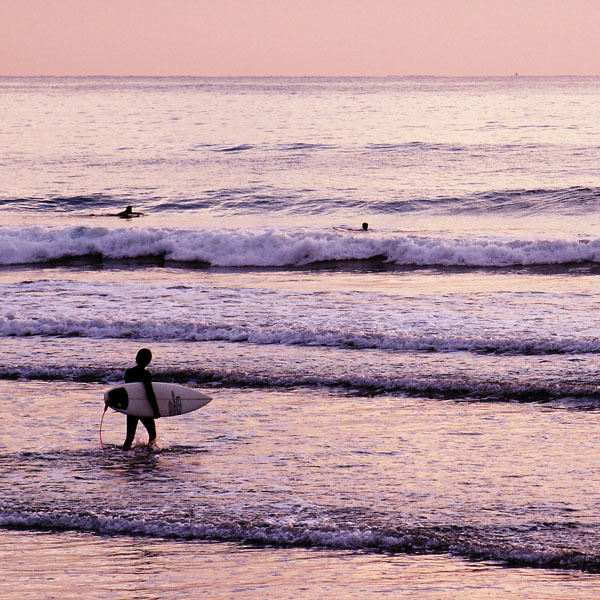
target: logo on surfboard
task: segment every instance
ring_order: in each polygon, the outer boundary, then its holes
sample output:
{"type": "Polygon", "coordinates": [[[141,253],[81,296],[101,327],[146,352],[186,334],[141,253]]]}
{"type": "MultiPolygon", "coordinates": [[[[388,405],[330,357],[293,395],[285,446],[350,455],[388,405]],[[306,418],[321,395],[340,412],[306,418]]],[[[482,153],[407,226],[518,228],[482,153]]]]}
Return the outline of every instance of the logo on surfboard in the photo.
{"type": "Polygon", "coordinates": [[[170,395],[171,393],[171,398],[168,404],[169,416],[181,415],[182,411],[182,404],[181,397],[177,395],[171,390],[170,395]]]}

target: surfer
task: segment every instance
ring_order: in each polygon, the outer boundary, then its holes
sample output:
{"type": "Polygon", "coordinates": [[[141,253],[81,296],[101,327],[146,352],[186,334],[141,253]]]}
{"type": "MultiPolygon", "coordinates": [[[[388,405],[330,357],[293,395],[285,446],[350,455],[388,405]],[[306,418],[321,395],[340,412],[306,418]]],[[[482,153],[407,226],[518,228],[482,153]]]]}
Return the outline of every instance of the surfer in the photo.
{"type": "Polygon", "coordinates": [[[363,222],[361,226],[361,229],[354,228],[349,226],[334,226],[333,229],[340,231],[356,231],[354,232],[363,231],[369,231],[368,227],[369,227],[367,222],[363,222]]]}
{"type": "Polygon", "coordinates": [[[138,423],[140,420],[145,427],[149,436],[149,440],[148,444],[151,446],[156,439],[156,429],[154,419],[160,417],[157,401],[152,385],[152,378],[151,373],[145,369],[152,359],[152,354],[149,349],[145,348],[139,350],[136,356],[136,366],[126,370],[125,375],[125,383],[143,382],[146,392],[155,417],[138,417],[127,414],[127,435],[123,447],[124,451],[129,450],[134,439],[138,423]]]}
{"type": "Polygon", "coordinates": [[[139,212],[134,212],[131,205],[130,205],[126,207],[126,209],[112,216],[117,216],[125,219],[142,216],[144,214],[139,212]]]}

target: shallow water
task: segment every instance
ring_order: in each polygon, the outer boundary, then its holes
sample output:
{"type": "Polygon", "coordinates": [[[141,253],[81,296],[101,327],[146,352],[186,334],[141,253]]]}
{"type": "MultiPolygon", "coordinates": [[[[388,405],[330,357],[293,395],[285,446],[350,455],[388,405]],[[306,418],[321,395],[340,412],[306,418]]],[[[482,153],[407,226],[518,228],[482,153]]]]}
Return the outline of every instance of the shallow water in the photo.
{"type": "Polygon", "coordinates": [[[249,599],[270,597],[283,598],[413,598],[417,596],[426,600],[449,600],[458,596],[477,600],[498,597],[509,599],[551,600],[596,598],[598,576],[571,572],[504,568],[484,562],[465,562],[447,555],[393,556],[351,551],[332,551],[297,548],[285,549],[257,548],[234,544],[164,540],[141,537],[101,536],[69,532],[56,533],[2,531],[0,535],[0,553],[8,575],[0,583],[0,592],[5,597],[67,599],[83,597],[90,598],[140,599],[152,597],[170,598],[196,598],[202,594],[214,598],[244,597],[249,599]],[[61,557],[60,565],[55,561],[58,553],[61,557]],[[18,545],[19,551],[15,556],[14,547],[18,545]]]}
{"type": "Polygon", "coordinates": [[[277,546],[306,546],[386,552],[446,552],[456,556],[499,560],[515,564],[595,569],[599,566],[596,510],[600,499],[594,438],[598,413],[552,406],[450,401],[389,395],[369,397],[301,389],[284,391],[214,389],[214,402],[196,414],[159,421],[160,452],[155,453],[141,447],[128,454],[118,449],[124,433],[124,417],[110,412],[104,422],[105,457],[95,434],[100,417],[102,387],[96,384],[25,382],[1,382],[13,401],[2,409],[20,435],[7,437],[2,446],[2,526],[7,527],[45,528],[183,539],[247,542],[277,546]],[[74,409],[78,416],[78,427],[73,426],[74,409]]]}

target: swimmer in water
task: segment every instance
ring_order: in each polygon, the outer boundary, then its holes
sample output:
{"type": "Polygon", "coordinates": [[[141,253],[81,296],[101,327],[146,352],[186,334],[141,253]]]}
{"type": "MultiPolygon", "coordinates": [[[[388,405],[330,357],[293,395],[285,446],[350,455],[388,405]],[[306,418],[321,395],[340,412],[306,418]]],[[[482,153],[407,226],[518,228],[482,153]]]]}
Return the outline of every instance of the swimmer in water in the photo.
{"type": "Polygon", "coordinates": [[[363,222],[361,226],[361,229],[354,228],[349,226],[336,226],[332,227],[336,230],[341,231],[352,231],[356,232],[365,231],[369,231],[368,227],[369,227],[368,223],[367,222],[363,222]]]}

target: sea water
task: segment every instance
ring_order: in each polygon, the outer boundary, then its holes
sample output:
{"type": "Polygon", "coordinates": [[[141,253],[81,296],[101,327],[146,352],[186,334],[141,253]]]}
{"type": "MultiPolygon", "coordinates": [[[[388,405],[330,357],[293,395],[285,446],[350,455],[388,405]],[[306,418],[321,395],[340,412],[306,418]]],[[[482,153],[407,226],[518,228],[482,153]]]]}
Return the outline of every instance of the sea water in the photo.
{"type": "Polygon", "coordinates": [[[342,79],[50,78],[0,79],[0,425],[0,554],[5,574],[0,589],[2,597],[178,598],[217,597],[595,598],[600,580],[600,486],[597,310],[600,306],[600,78],[342,79]],[[104,390],[120,381],[141,346],[151,348],[153,378],[198,387],[214,400],[197,413],[158,421],[159,449],[147,450],[142,426],[134,450],[124,453],[125,417],[109,410],[100,429],[104,390]],[[128,205],[144,215],[130,220],[115,216],[128,205]]]}

